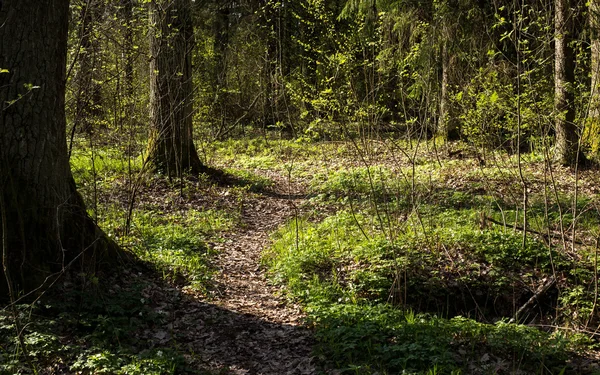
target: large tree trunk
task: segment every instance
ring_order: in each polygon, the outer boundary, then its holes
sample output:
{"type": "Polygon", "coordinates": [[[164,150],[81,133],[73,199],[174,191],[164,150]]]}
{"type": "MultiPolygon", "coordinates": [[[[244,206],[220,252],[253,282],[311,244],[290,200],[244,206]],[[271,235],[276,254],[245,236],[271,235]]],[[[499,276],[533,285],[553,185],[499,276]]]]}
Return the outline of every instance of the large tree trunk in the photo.
{"type": "MultiPolygon", "coordinates": [[[[81,262],[88,267],[96,266],[99,256],[108,255],[112,258],[119,252],[115,244],[107,239],[87,214],[82,199],[76,190],[67,155],[65,107],[65,88],[69,0],[1,0],[0,5],[0,123],[0,222],[2,262],[3,267],[0,283],[0,298],[6,297],[9,285],[14,293],[27,292],[49,284],[74,261],[81,262]]],[[[93,268],[86,268],[85,272],[94,272],[93,268]]]]}
{"type": "Polygon", "coordinates": [[[573,90],[574,78],[574,52],[571,44],[573,40],[575,30],[574,25],[574,15],[570,0],[555,0],[555,101],[554,105],[556,117],[555,122],[556,134],[555,155],[556,161],[564,165],[573,165],[578,159],[579,138],[578,129],[574,123],[575,115],[573,90]]]}
{"type": "Polygon", "coordinates": [[[151,76],[150,89],[151,130],[148,153],[148,161],[154,170],[165,173],[170,176],[179,176],[186,171],[195,174],[205,171],[194,146],[192,134],[193,92],[191,57],[193,46],[193,27],[191,17],[190,0],[155,0],[150,3],[150,47],[151,55],[150,72],[151,76]]]}

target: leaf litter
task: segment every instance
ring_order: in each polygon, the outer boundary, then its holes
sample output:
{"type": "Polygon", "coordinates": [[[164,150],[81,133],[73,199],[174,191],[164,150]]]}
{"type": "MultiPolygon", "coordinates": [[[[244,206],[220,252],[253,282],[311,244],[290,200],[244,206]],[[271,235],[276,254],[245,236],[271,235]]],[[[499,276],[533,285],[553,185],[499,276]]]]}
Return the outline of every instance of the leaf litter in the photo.
{"type": "MultiPolygon", "coordinates": [[[[312,353],[314,341],[311,330],[303,326],[304,316],[300,306],[284,297],[279,287],[270,284],[260,263],[261,253],[270,243],[270,234],[293,217],[304,200],[303,187],[286,183],[285,178],[269,174],[277,182],[269,191],[257,194],[247,192],[241,197],[231,190],[236,188],[223,188],[219,191],[189,199],[178,204],[200,208],[210,206],[225,206],[238,211],[240,224],[231,230],[220,234],[221,240],[214,240],[208,244],[219,253],[213,263],[217,271],[213,277],[213,286],[206,294],[189,287],[172,285],[156,280],[148,280],[148,286],[143,293],[156,312],[165,318],[162,327],[150,329],[140,335],[140,339],[148,340],[156,346],[173,346],[185,354],[187,365],[192,368],[219,374],[309,375],[318,373],[312,353]]],[[[144,195],[156,200],[156,191],[144,195]]],[[[154,186],[160,191],[165,192],[162,188],[154,186]]]]}

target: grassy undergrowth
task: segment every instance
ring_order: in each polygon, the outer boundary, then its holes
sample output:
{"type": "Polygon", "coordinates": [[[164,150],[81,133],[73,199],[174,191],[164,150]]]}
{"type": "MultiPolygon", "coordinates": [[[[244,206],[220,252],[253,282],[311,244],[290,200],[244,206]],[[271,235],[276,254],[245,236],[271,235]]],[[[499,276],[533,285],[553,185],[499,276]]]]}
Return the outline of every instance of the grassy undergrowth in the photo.
{"type": "Polygon", "coordinates": [[[393,298],[396,303],[434,312],[439,315],[450,315],[467,312],[462,306],[472,307],[472,316],[487,320],[486,316],[510,315],[514,301],[519,302],[524,297],[513,294],[518,284],[524,282],[534,285],[552,273],[552,266],[556,272],[566,272],[574,265],[555,251],[550,252],[540,241],[531,238],[523,248],[521,234],[500,229],[482,230],[476,226],[477,214],[468,215],[468,211],[450,221],[447,216],[452,213],[438,214],[437,227],[431,229],[426,235],[407,228],[390,240],[387,232],[377,229],[377,222],[364,215],[342,211],[316,224],[300,220],[297,229],[295,220],[275,235],[275,244],[263,257],[280,281],[285,282],[296,297],[308,293],[304,298],[311,303],[314,296],[307,292],[316,284],[321,291],[327,290],[334,298],[355,303],[370,302],[385,302],[393,298]],[[445,297],[465,288],[469,289],[473,295],[464,300],[447,302],[445,297]]]}
{"type": "MultiPolygon", "coordinates": [[[[92,374],[158,374],[204,373],[187,368],[184,353],[177,346],[175,341],[166,342],[154,334],[162,332],[167,307],[157,306],[149,295],[160,291],[155,283],[156,278],[162,278],[168,284],[192,289],[194,293],[204,294],[210,286],[214,270],[211,263],[216,254],[207,243],[220,241],[220,234],[239,224],[239,212],[228,207],[197,207],[192,203],[212,188],[204,179],[172,181],[160,176],[145,176],[140,174],[142,163],[140,157],[127,158],[119,148],[106,147],[92,152],[86,149],[75,150],[71,159],[74,176],[92,216],[96,218],[101,228],[136,259],[136,264],[125,264],[110,274],[79,274],[71,270],[47,293],[35,303],[0,310],[0,374],[40,374],[63,373],[92,374]],[[128,209],[131,187],[139,183],[134,209],[127,226],[128,209]]],[[[255,179],[248,184],[256,183],[267,184],[262,180],[255,179]]],[[[238,189],[237,193],[242,194],[247,190],[238,189]]]]}
{"type": "Polygon", "coordinates": [[[326,365],[340,369],[343,373],[366,374],[382,373],[388,374],[543,374],[579,373],[568,363],[574,352],[588,344],[583,336],[567,336],[558,332],[551,334],[530,327],[502,322],[486,324],[459,316],[448,319],[396,309],[384,304],[362,305],[337,303],[310,305],[308,309],[311,320],[316,328],[316,335],[319,342],[317,353],[326,365]]]}
{"type": "MultiPolygon", "coordinates": [[[[210,284],[211,276],[214,271],[210,266],[210,260],[217,254],[205,244],[208,239],[218,240],[218,233],[230,229],[238,220],[229,212],[210,209],[202,211],[193,209],[177,212],[164,212],[160,210],[145,209],[136,211],[132,219],[130,232],[117,238],[121,246],[132,252],[140,259],[152,265],[167,279],[181,285],[186,285],[203,293],[210,284]]],[[[122,226],[122,214],[116,210],[111,210],[113,217],[107,217],[100,225],[111,233],[117,232],[122,226]]]]}
{"type": "MultiPolygon", "coordinates": [[[[341,212],[317,224],[304,221],[294,221],[277,233],[273,247],[264,256],[264,261],[270,268],[276,281],[287,285],[290,296],[303,302],[319,339],[318,351],[326,363],[353,373],[399,373],[403,371],[425,373],[436,365],[438,373],[510,373],[517,369],[529,373],[559,373],[563,370],[575,371],[567,360],[590,346],[591,341],[583,335],[566,333],[562,331],[547,332],[521,325],[507,323],[509,318],[532,296],[522,285],[538,285],[552,275],[552,264],[556,272],[567,275],[574,266],[572,262],[532,238],[523,249],[520,235],[511,231],[479,229],[467,212],[447,216],[463,216],[450,223],[448,218],[438,218],[439,226],[424,234],[411,232],[410,227],[390,241],[366,215],[341,212]]],[[[539,310],[547,313],[555,309],[555,298],[540,300],[539,310]]]]}
{"type": "Polygon", "coordinates": [[[209,244],[220,242],[220,233],[240,226],[246,195],[274,188],[276,173],[287,182],[305,186],[311,198],[299,211],[304,212],[273,235],[274,243],[262,258],[275,282],[285,285],[289,297],[302,303],[318,340],[316,355],[325,370],[353,374],[598,374],[596,327],[600,322],[597,304],[599,214],[597,172],[582,171],[575,196],[573,171],[557,168],[550,174],[539,154],[523,159],[523,177],[527,185],[527,230],[523,236],[523,189],[514,157],[495,152],[484,161],[467,155],[460,159],[447,157],[432,146],[422,147],[403,141],[353,143],[349,142],[314,143],[260,138],[213,142],[205,147],[204,159],[238,179],[239,186],[218,190],[203,178],[178,180],[141,175],[141,157],[128,157],[121,149],[105,147],[92,152],[76,149],[71,160],[78,185],[100,227],[145,264],[144,268],[115,275],[70,275],[54,294],[36,304],[16,307],[25,348],[18,339],[12,309],[0,311],[0,373],[164,374],[189,372],[177,343],[164,345],[145,334],[164,324],[162,312],[146,298],[149,279],[137,277],[152,271],[171,284],[204,294],[211,283],[211,259],[216,255],[209,244]],[[137,195],[128,226],[127,211],[134,188],[137,195]],[[546,284],[548,288],[528,305],[528,301],[546,284]]]}
{"type": "MultiPolygon", "coordinates": [[[[314,168],[307,183],[313,195],[310,203],[325,208],[328,213],[296,218],[274,235],[274,244],[262,257],[275,282],[285,285],[289,297],[302,302],[317,333],[319,357],[324,365],[347,373],[484,374],[535,373],[540,374],[599,373],[597,364],[589,365],[587,353],[596,351],[596,337],[592,329],[599,321],[595,295],[597,254],[595,244],[600,221],[594,189],[581,189],[574,197],[572,172],[557,168],[551,176],[540,158],[532,156],[523,160],[523,178],[528,185],[527,232],[523,233],[522,186],[515,159],[498,153],[486,162],[473,158],[458,160],[417,153],[397,159],[390,150],[384,148],[376,155],[357,148],[353,158],[333,165],[330,169],[314,168]]],[[[578,186],[589,186],[594,176],[582,177],[578,186]]],[[[346,149],[340,155],[350,157],[346,149]]]]}

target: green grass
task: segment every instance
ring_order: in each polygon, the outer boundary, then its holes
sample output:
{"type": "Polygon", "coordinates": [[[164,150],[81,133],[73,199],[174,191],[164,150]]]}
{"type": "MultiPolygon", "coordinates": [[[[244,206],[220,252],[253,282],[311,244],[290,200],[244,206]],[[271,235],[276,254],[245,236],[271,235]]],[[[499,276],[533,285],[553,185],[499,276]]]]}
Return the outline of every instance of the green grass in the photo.
{"type": "MultiPolygon", "coordinates": [[[[268,266],[275,282],[286,285],[289,297],[301,301],[306,307],[310,321],[316,326],[320,354],[327,365],[344,369],[349,373],[425,373],[437,365],[438,374],[460,370],[466,374],[470,365],[484,367],[497,360],[512,368],[535,372],[548,367],[555,373],[568,366],[568,358],[585,346],[582,336],[557,332],[549,333],[519,325],[505,323],[531,295],[523,285],[539,285],[552,274],[552,266],[557,272],[566,274],[575,268],[582,268],[554,250],[550,251],[543,243],[530,236],[523,248],[521,233],[501,228],[479,228],[477,210],[432,210],[420,219],[426,223],[423,231],[414,217],[409,219],[411,223],[393,234],[381,228],[378,220],[367,212],[354,213],[343,211],[316,223],[295,219],[275,234],[273,246],[264,254],[263,262],[268,266]],[[423,312],[418,314],[406,313],[411,310],[423,312]],[[480,358],[491,358],[487,364],[480,358]]],[[[563,303],[559,310],[584,313],[583,304],[587,304],[588,312],[593,298],[588,294],[563,294],[557,299],[563,303]]],[[[542,304],[552,314],[553,306],[542,304]]],[[[570,281],[582,281],[581,276],[570,281]]]]}
{"type": "Polygon", "coordinates": [[[435,370],[439,374],[502,373],[515,373],[518,369],[524,373],[542,373],[557,374],[569,368],[568,361],[573,354],[590,343],[583,335],[548,334],[537,329],[521,325],[509,324],[501,321],[495,324],[484,324],[459,316],[449,319],[445,319],[425,314],[415,314],[410,311],[402,311],[383,304],[365,305],[339,304],[311,304],[308,308],[311,321],[316,327],[316,335],[318,340],[317,355],[331,367],[337,368],[348,374],[429,374],[435,370]]]}
{"type": "Polygon", "coordinates": [[[76,180],[81,182],[93,180],[95,174],[97,178],[103,180],[126,176],[129,172],[136,173],[140,171],[143,164],[143,160],[141,155],[133,156],[130,158],[126,157],[125,150],[107,147],[93,150],[87,149],[76,149],[71,156],[70,162],[72,171],[76,180]]]}
{"type": "MultiPolygon", "coordinates": [[[[262,257],[274,281],[286,287],[288,297],[302,303],[318,340],[316,354],[322,365],[350,374],[435,374],[508,373],[564,374],[584,372],[576,367],[578,357],[597,347],[576,331],[598,322],[598,308],[595,303],[596,249],[590,245],[598,235],[599,215],[596,196],[581,190],[576,203],[577,218],[573,216],[573,185],[570,172],[556,169],[557,189],[544,196],[543,156],[533,153],[522,158],[523,173],[528,184],[528,228],[544,233],[577,224],[578,237],[589,245],[563,248],[558,239],[548,246],[541,235],[527,234],[524,246],[522,232],[512,227],[522,225],[522,189],[515,157],[499,152],[488,152],[485,165],[472,156],[477,153],[470,145],[456,144],[464,150],[452,160],[428,145],[408,141],[352,142],[314,142],[259,138],[245,138],[209,143],[204,148],[205,161],[237,177],[244,185],[230,190],[242,202],[248,191],[260,192],[276,183],[262,172],[273,171],[295,182],[303,182],[314,196],[307,204],[325,208],[330,217],[294,219],[273,235],[273,245],[262,257]],[[540,329],[507,322],[540,284],[555,274],[559,281],[523,320],[562,329],[540,329]],[[507,226],[490,223],[488,216],[507,226]]],[[[125,236],[122,191],[130,166],[123,150],[108,146],[94,152],[94,173],[89,150],[75,151],[71,161],[80,190],[91,200],[97,189],[101,226],[134,254],[150,264],[168,280],[204,293],[210,284],[212,252],[206,242],[219,242],[219,233],[239,225],[239,213],[219,209],[166,211],[165,207],[181,207],[176,201],[196,196],[197,185],[182,187],[183,196],[154,197],[135,209],[130,232],[125,236]]],[[[181,355],[167,349],[135,350],[127,343],[127,335],[142,325],[158,324],[160,318],[117,301],[108,309],[93,305],[81,314],[87,345],[79,349],[61,339],[65,333],[56,328],[67,324],[58,319],[44,328],[38,319],[30,324],[27,339],[40,369],[53,350],[74,371],[93,373],[170,373],[182,371],[181,355]],[[116,337],[124,343],[118,348],[107,343],[116,337]],[[127,316],[141,313],[145,318],[131,321],[127,316]]],[[[0,359],[12,366],[6,374],[26,368],[14,339],[0,339],[0,359]]],[[[135,174],[141,170],[141,157],[131,158],[131,169],[135,174]]],[[[595,183],[592,178],[580,184],[584,189],[595,183]]],[[[138,298],[133,291],[128,298],[138,298]]]]}
{"type": "MultiPolygon", "coordinates": [[[[295,220],[277,233],[272,247],[264,255],[264,262],[269,265],[277,281],[286,283],[294,297],[306,297],[308,302],[317,297],[309,290],[316,286],[322,294],[325,290],[335,298],[358,303],[366,301],[384,302],[398,293],[407,294],[404,303],[423,304],[428,301],[438,308],[437,313],[447,312],[446,293],[470,289],[502,302],[505,294],[511,295],[515,282],[527,274],[532,283],[552,271],[551,254],[541,242],[531,238],[523,249],[521,233],[497,229],[480,230],[476,224],[476,213],[471,212],[439,215],[432,219],[437,224],[423,233],[407,228],[390,239],[390,232],[381,230],[376,219],[367,215],[341,212],[316,225],[299,219],[297,230],[295,220]],[[399,274],[402,280],[401,291],[397,286],[399,274]]],[[[555,267],[567,269],[571,265],[554,250],[552,260],[555,267]]]]}
{"type": "Polygon", "coordinates": [[[260,192],[273,186],[274,182],[270,179],[259,175],[250,171],[243,169],[230,168],[226,168],[225,172],[233,176],[239,180],[240,185],[247,188],[249,191],[256,192],[260,192]]]}
{"type": "Polygon", "coordinates": [[[166,213],[156,210],[139,210],[134,213],[130,233],[122,236],[123,219],[121,209],[117,207],[108,213],[101,225],[110,235],[115,236],[120,244],[131,251],[142,260],[148,262],[161,271],[165,278],[182,282],[199,291],[205,291],[209,285],[213,272],[209,261],[217,254],[206,245],[207,238],[218,240],[218,233],[231,229],[237,222],[237,218],[228,212],[211,209],[200,211],[192,209],[174,213],[166,213]]]}
{"type": "Polygon", "coordinates": [[[330,143],[326,142],[316,143],[299,140],[291,140],[256,138],[243,138],[241,139],[233,139],[212,142],[206,146],[206,159],[208,163],[227,168],[231,170],[243,171],[260,169],[264,170],[268,169],[278,171],[286,176],[290,175],[294,178],[306,179],[311,180],[320,168],[326,168],[328,163],[332,162],[337,158],[345,159],[351,152],[351,147],[344,143],[330,143]]]}

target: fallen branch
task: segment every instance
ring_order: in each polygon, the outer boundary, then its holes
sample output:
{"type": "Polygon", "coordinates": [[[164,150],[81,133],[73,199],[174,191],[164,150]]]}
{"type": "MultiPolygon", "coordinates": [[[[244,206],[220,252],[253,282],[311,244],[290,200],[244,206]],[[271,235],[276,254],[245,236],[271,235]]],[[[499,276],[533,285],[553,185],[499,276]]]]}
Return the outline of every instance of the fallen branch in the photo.
{"type": "Polygon", "coordinates": [[[254,99],[250,105],[240,117],[232,124],[227,128],[222,127],[220,128],[218,133],[215,137],[216,139],[220,139],[222,138],[233,130],[240,122],[246,118],[255,105],[262,94],[260,92],[254,99]]]}
{"type": "Polygon", "coordinates": [[[532,297],[523,305],[516,312],[514,317],[509,320],[509,323],[513,323],[517,322],[519,317],[523,314],[523,312],[527,310],[549,290],[556,282],[556,277],[552,276],[543,284],[537,289],[532,297]]]}

